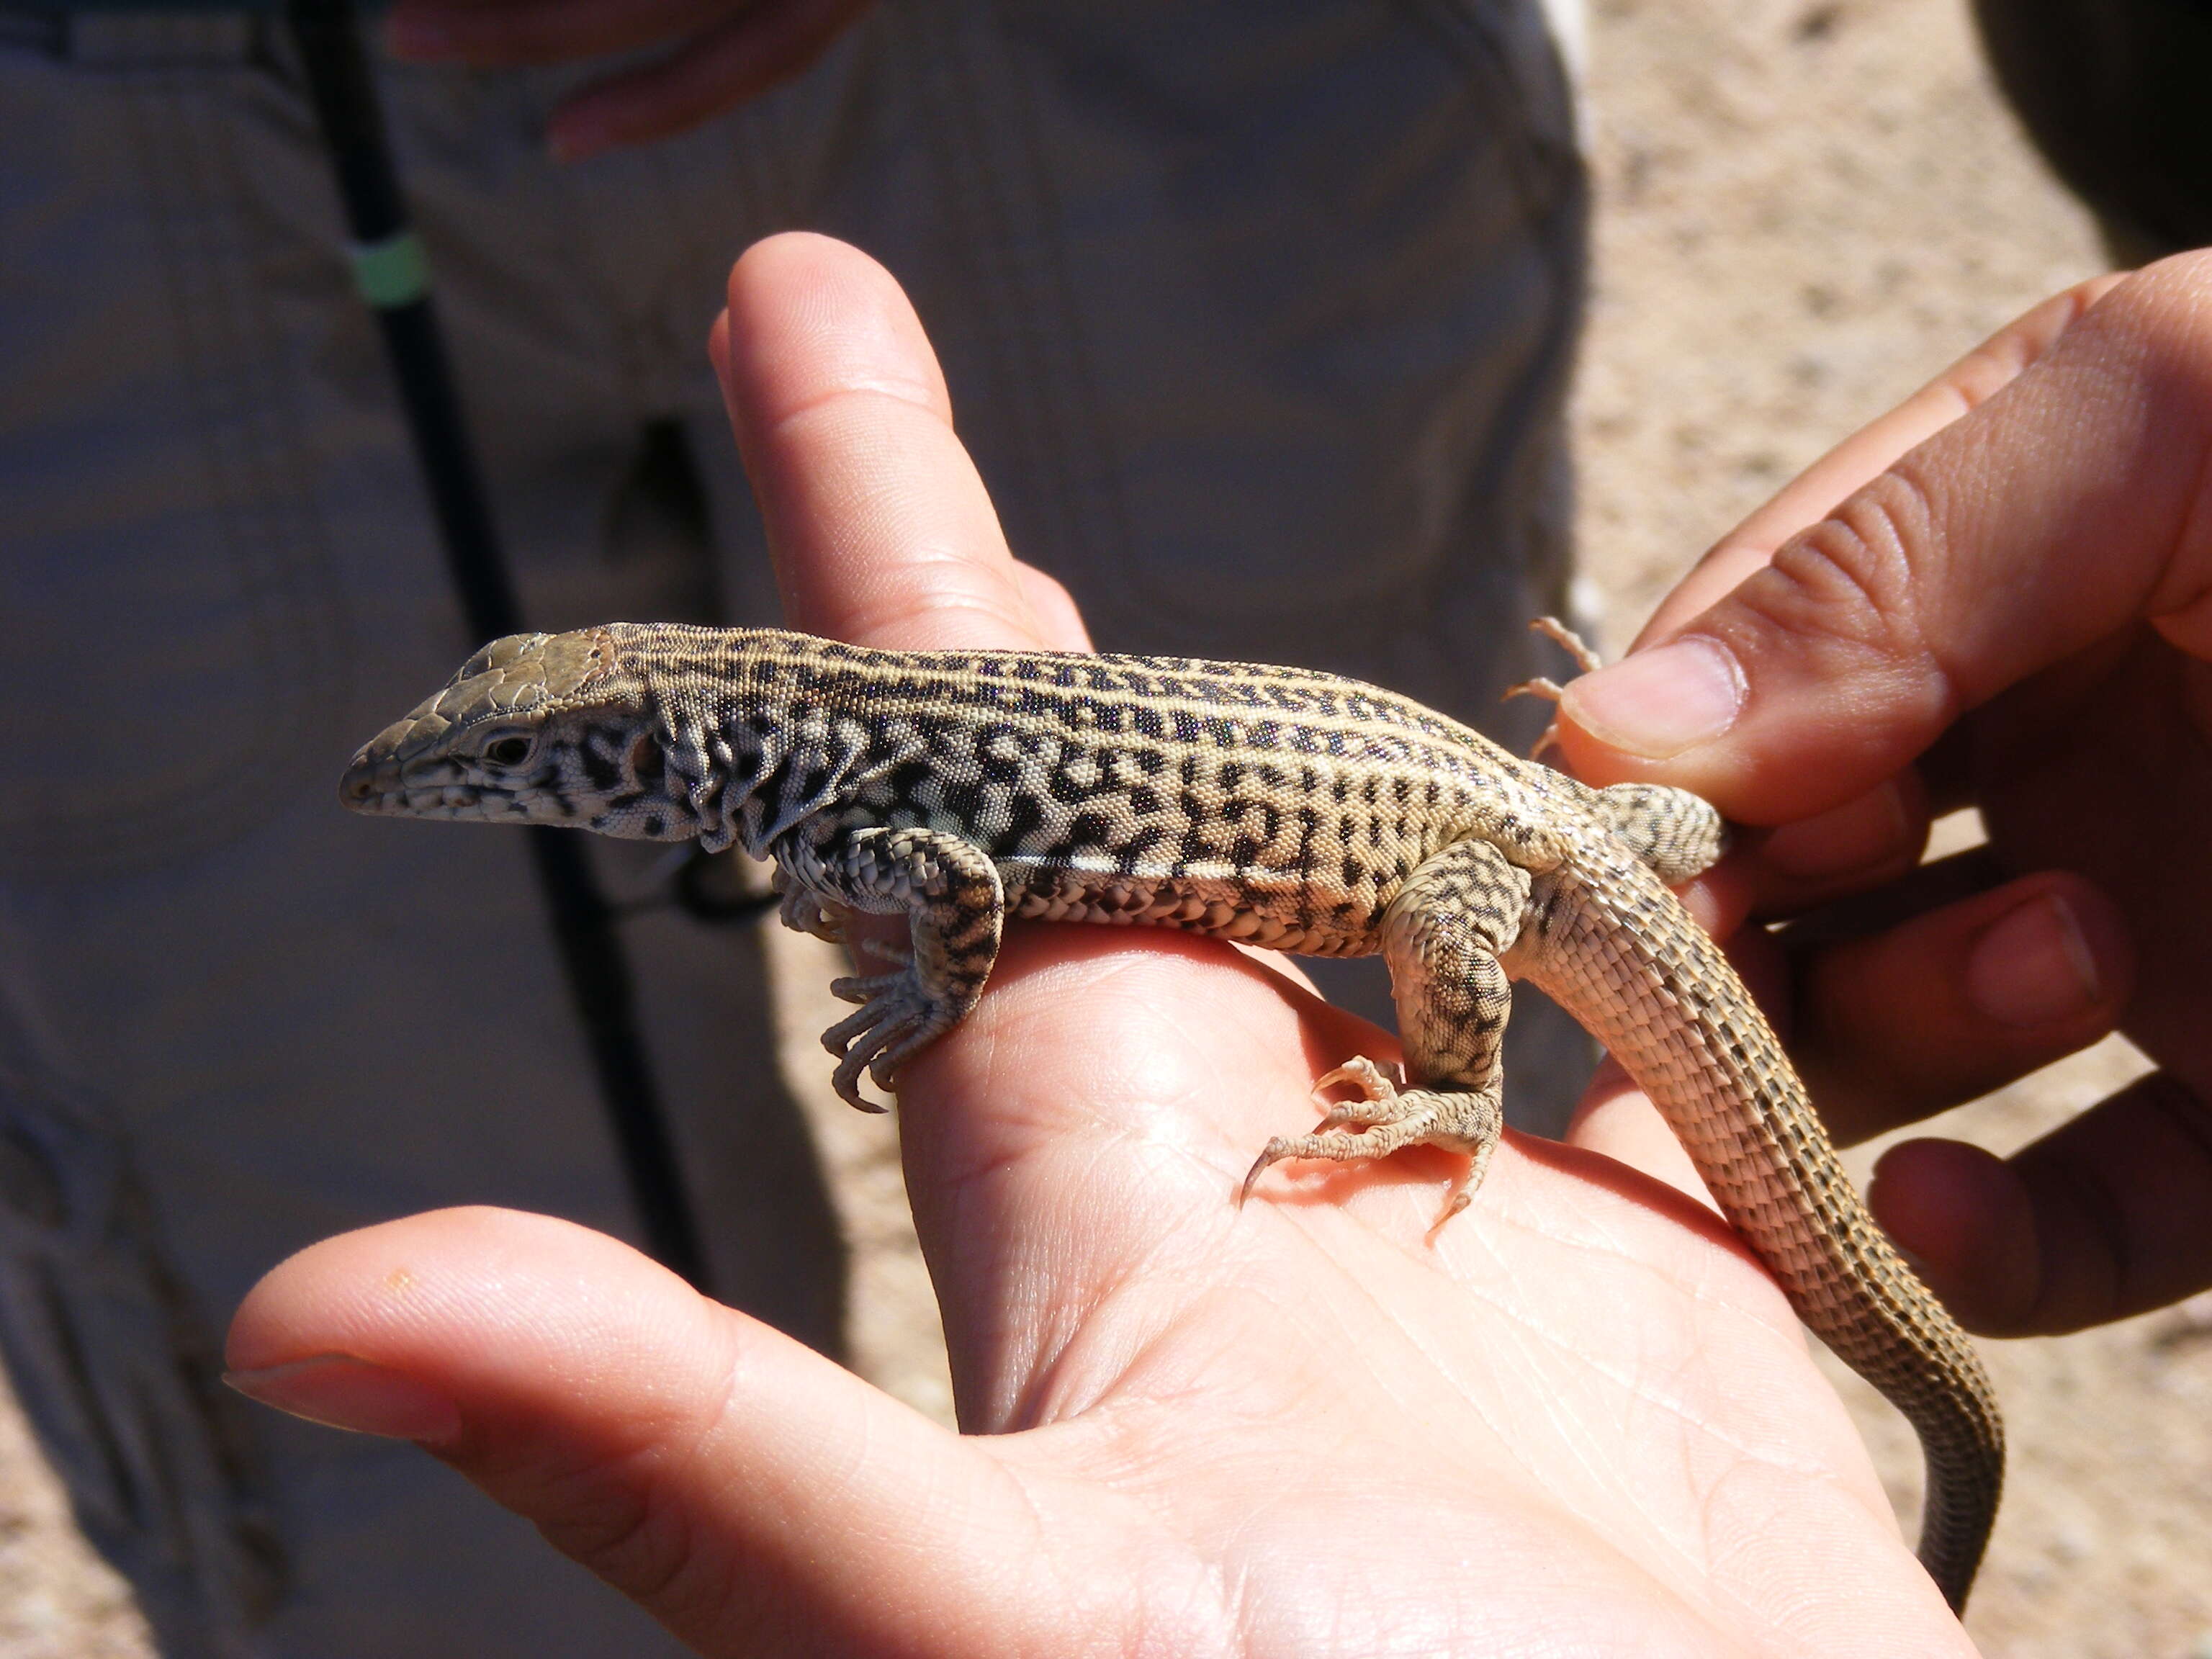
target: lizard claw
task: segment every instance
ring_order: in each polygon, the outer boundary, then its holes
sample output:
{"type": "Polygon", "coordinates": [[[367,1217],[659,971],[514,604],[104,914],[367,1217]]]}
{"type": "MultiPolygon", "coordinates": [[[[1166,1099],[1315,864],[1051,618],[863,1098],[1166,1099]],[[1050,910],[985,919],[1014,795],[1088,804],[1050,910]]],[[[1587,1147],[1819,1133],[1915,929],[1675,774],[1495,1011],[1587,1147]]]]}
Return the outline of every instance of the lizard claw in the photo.
{"type": "Polygon", "coordinates": [[[1367,1057],[1357,1056],[1316,1079],[1309,1097],[1326,1112],[1314,1133],[1300,1137],[1272,1137],[1244,1178],[1238,1199],[1240,1206],[1247,1200],[1261,1176],[1273,1164],[1289,1157],[1361,1158],[1377,1154],[1389,1148],[1364,1143],[1363,1137],[1344,1132],[1347,1124],[1364,1129],[1397,1122],[1407,1115],[1397,1085],[1382,1067],[1367,1057]],[[1358,1099],[1331,1103],[1324,1098],[1330,1088],[1349,1083],[1361,1092],[1358,1099]]]}
{"type": "Polygon", "coordinates": [[[841,1098],[862,1111],[878,1115],[889,1109],[862,1096],[858,1084],[864,1069],[881,1088],[891,1088],[890,1053],[902,1038],[924,1020],[924,1012],[902,994],[908,976],[901,973],[867,979],[844,978],[833,982],[832,992],[844,1000],[862,1004],[858,1011],[822,1033],[823,1047],[840,1060],[833,1076],[833,1086],[841,1098]]]}
{"type": "Polygon", "coordinates": [[[782,895],[778,912],[783,926],[835,945],[844,939],[844,915],[836,907],[826,905],[806,890],[789,882],[780,866],[775,873],[776,890],[782,895]]]}
{"type": "Polygon", "coordinates": [[[1270,1139],[1250,1168],[1241,1186],[1237,1200],[1240,1208],[1247,1202],[1258,1180],[1266,1170],[1289,1152],[1289,1143],[1285,1138],[1277,1137],[1270,1139]]]}
{"type": "Polygon", "coordinates": [[[910,942],[889,940],[872,936],[860,936],[853,939],[853,948],[857,954],[863,954],[902,970],[912,963],[914,955],[910,942]]]}
{"type": "Polygon", "coordinates": [[[1310,1091],[1310,1098],[1320,1104],[1328,1104],[1324,1098],[1329,1089],[1348,1083],[1358,1088],[1367,1102],[1385,1101],[1395,1095],[1399,1085],[1379,1064],[1364,1056],[1355,1056],[1316,1079],[1310,1091]]]}
{"type": "Polygon", "coordinates": [[[860,1080],[864,1070],[879,1089],[893,1091],[898,1066],[954,1023],[954,1016],[924,992],[911,965],[888,975],[843,977],[833,981],[830,990],[843,1000],[861,1005],[856,1012],[822,1033],[823,1048],[840,1058],[832,1082],[839,1097],[861,1111],[879,1114],[890,1109],[869,1100],[860,1092],[860,1080]]]}
{"type": "MultiPolygon", "coordinates": [[[[1573,630],[1553,617],[1545,616],[1531,620],[1528,629],[1548,639],[1565,651],[1581,673],[1595,672],[1603,665],[1601,658],[1573,630]]],[[[1556,703],[1564,693],[1559,683],[1547,677],[1537,676],[1512,686],[1503,693],[1501,701],[1528,695],[1538,696],[1556,703]]]]}
{"type": "MultiPolygon", "coordinates": [[[[839,976],[832,981],[830,988],[832,994],[842,1001],[865,1005],[890,994],[909,977],[905,971],[902,969],[884,975],[839,976]]],[[[854,1021],[848,1019],[836,1029],[841,1031],[854,1021]]]]}
{"type": "Polygon", "coordinates": [[[1351,1125],[1367,1127],[1392,1121],[1400,1113],[1397,1105],[1398,1086],[1392,1078],[1372,1060],[1362,1055],[1336,1067],[1316,1080],[1309,1097],[1326,1113],[1316,1133],[1351,1125]],[[1359,1091],[1359,1098],[1333,1103],[1325,1097],[1329,1090],[1342,1084],[1351,1084],[1359,1091]]]}
{"type": "Polygon", "coordinates": [[[1479,1176],[1479,1163],[1471,1164],[1468,1171],[1452,1182],[1447,1192],[1445,1202],[1425,1236],[1425,1243],[1432,1245],[1444,1226],[1472,1204],[1472,1188],[1479,1176]]]}

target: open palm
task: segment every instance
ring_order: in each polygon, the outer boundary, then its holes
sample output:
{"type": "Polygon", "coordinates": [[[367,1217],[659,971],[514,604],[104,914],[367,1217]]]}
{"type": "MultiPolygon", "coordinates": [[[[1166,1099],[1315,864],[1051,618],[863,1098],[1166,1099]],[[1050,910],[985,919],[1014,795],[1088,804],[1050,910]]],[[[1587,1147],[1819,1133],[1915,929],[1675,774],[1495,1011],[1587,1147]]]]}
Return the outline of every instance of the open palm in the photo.
{"type": "MultiPolygon", "coordinates": [[[[1015,926],[978,1012],[904,1071],[900,1094],[908,1186],[943,1309],[964,1435],[945,1431],[758,1322],[711,1304],[621,1244],[561,1222],[486,1210],[420,1216],[323,1243],[273,1272],[240,1311],[229,1356],[249,1393],[320,1419],[416,1438],[708,1653],[1577,1654],[1970,1652],[1905,1547],[1866,1456],[1778,1291],[1698,1197],[1680,1156],[1632,1103],[1590,1120],[1613,1156],[1508,1138],[1474,1206],[1431,1236],[1456,1158],[1421,1150],[1366,1168],[1277,1167],[1240,1209],[1237,1184],[1267,1137],[1310,1127],[1313,1078],[1356,1053],[1389,1057],[1388,1040],[1232,946],[1169,934],[1015,926]]],[[[1007,554],[915,318],[886,274],[836,243],[789,236],[756,247],[736,270],[716,354],[798,627],[892,647],[1080,644],[1066,597],[1007,554]]]]}

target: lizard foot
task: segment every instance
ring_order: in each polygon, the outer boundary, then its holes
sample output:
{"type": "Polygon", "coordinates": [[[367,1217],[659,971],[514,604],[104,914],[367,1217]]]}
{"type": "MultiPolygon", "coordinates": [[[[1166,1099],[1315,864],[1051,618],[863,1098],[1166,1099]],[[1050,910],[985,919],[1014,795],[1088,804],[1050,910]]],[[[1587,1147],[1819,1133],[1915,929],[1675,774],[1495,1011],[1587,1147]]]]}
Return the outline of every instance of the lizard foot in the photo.
{"type": "Polygon", "coordinates": [[[858,1012],[824,1031],[822,1039],[824,1048],[840,1059],[832,1080],[838,1096],[866,1113],[882,1113],[889,1109],[866,1099],[860,1091],[860,1079],[864,1069],[881,1090],[893,1089],[898,1065],[940,1034],[951,1022],[948,1012],[922,990],[915,970],[908,967],[878,975],[840,977],[830,988],[841,1000],[862,1005],[858,1012]]]}
{"type": "Polygon", "coordinates": [[[1240,1193],[1239,1203],[1249,1197],[1260,1176],[1274,1163],[1292,1158],[1349,1161],[1382,1157],[1408,1145],[1431,1145],[1470,1154],[1473,1161],[1464,1179],[1455,1182],[1438,1224],[1465,1206],[1481,1181],[1503,1127],[1502,1110],[1497,1092],[1400,1087],[1376,1062],[1359,1057],[1330,1072],[1315,1084],[1316,1095],[1339,1084],[1351,1084],[1359,1090],[1359,1098],[1329,1104],[1322,1122],[1308,1135],[1271,1138],[1248,1173],[1240,1193]]]}
{"type": "MultiPolygon", "coordinates": [[[[1602,666],[1601,658],[1571,629],[1553,617],[1539,617],[1529,623],[1529,629],[1555,642],[1568,653],[1580,672],[1592,672],[1602,666]]],[[[1536,696],[1556,705],[1564,695],[1561,684],[1547,677],[1536,676],[1510,687],[1502,694],[1501,702],[1522,696],[1536,696]]],[[[1557,741],[1557,724],[1554,720],[1538,738],[1528,757],[1539,760],[1557,741]]]]}

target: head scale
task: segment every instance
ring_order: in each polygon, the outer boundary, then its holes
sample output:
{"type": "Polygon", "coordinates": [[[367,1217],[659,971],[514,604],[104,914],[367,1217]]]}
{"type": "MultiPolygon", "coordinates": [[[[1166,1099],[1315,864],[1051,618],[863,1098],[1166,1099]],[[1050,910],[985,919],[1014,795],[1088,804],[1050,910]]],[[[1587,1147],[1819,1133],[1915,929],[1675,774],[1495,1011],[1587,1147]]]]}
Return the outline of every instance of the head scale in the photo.
{"type": "Polygon", "coordinates": [[[341,782],[341,802],[354,811],[392,816],[565,825],[634,838],[674,841],[696,836],[702,827],[693,787],[706,775],[705,758],[672,734],[640,674],[623,662],[623,624],[564,634],[508,635],[479,649],[443,689],[365,744],[355,756],[341,782]]]}

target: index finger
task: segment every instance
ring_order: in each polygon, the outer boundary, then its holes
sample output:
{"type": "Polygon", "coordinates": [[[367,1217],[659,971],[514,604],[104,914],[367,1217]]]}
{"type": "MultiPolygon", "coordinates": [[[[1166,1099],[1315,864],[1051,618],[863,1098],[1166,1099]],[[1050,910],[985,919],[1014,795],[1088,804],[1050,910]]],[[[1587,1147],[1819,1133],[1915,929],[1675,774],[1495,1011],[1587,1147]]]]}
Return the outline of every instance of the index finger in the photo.
{"type": "Polygon", "coordinates": [[[2195,254],[2168,260],[2124,281],[2066,329],[2052,349],[1990,398],[1903,456],[1658,647],[1571,684],[1562,704],[1564,744],[1592,779],[1652,778],[1696,790],[1742,822],[1779,823],[1862,795],[1921,753],[1960,714],[2030,674],[2147,619],[2184,650],[2212,656],[2212,524],[2204,509],[2212,439],[2212,258],[2195,254]]]}
{"type": "Polygon", "coordinates": [[[1784,540],[1824,517],[1911,450],[1979,407],[2050,352],[2068,329],[2126,276],[2117,272],[2092,278],[2041,302],[1956,361],[1899,405],[1831,448],[1717,544],[1660,605],[1639,633],[1638,645],[1669,637],[1768,562],[1784,540]]]}

